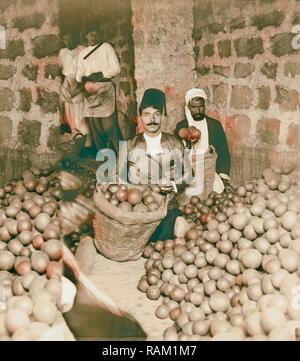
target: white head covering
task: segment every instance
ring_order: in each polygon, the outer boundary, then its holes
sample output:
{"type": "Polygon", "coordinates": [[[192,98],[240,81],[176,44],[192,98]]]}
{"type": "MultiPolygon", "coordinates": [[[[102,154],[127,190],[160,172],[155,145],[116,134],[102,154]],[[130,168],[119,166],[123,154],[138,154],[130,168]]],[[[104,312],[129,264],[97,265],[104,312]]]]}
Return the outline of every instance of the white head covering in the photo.
{"type": "Polygon", "coordinates": [[[204,90],[205,89],[196,88],[192,88],[186,92],[185,99],[186,105],[188,105],[190,100],[196,97],[200,97],[205,99],[206,100],[208,99],[206,94],[204,90]]]}
{"type": "Polygon", "coordinates": [[[190,100],[194,98],[199,97],[203,98],[206,100],[208,99],[206,94],[204,90],[199,88],[192,88],[186,92],[185,99],[185,114],[188,121],[193,119],[190,111],[188,107],[190,100]]]}

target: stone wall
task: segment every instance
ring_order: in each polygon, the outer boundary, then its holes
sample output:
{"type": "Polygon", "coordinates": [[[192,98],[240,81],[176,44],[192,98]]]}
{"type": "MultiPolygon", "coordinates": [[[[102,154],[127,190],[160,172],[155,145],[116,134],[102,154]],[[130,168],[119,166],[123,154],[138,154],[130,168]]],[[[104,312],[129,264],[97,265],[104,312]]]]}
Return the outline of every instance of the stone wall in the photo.
{"type": "MultiPolygon", "coordinates": [[[[125,137],[132,135],[132,131],[135,126],[134,122],[136,114],[136,100],[135,96],[136,84],[134,77],[134,48],[132,34],[132,27],[131,23],[132,13],[130,0],[91,0],[87,1],[81,0],[59,0],[60,17],[59,20],[60,27],[63,32],[79,33],[83,32],[86,24],[97,24],[103,41],[106,41],[112,44],[116,52],[120,62],[121,68],[120,74],[113,80],[116,85],[117,103],[117,107],[119,111],[119,121],[122,132],[125,137]]],[[[83,42],[86,40],[82,37],[83,42]]]]}
{"type": "Polygon", "coordinates": [[[283,150],[300,148],[300,119],[299,115],[300,105],[300,73],[299,50],[294,50],[292,46],[292,40],[295,35],[291,33],[293,26],[300,23],[300,0],[194,0],[194,30],[193,37],[196,41],[195,54],[197,81],[197,85],[205,88],[209,96],[208,110],[210,114],[222,122],[232,146],[239,144],[244,144],[252,146],[263,145],[272,152],[278,153],[283,150]]]}
{"type": "Polygon", "coordinates": [[[192,34],[193,28],[193,15],[192,10],[193,4],[192,0],[132,0],[132,6],[133,16],[132,20],[135,57],[135,77],[137,84],[137,98],[139,103],[145,89],[150,88],[158,88],[166,93],[167,101],[167,118],[163,123],[163,129],[170,132],[174,131],[177,122],[182,119],[184,107],[184,94],[194,83],[194,74],[193,70],[195,66],[192,34]]]}
{"type": "Polygon", "coordinates": [[[39,153],[45,152],[51,127],[58,124],[58,93],[60,86],[60,80],[52,78],[48,72],[56,62],[56,55],[61,47],[58,28],[56,24],[57,14],[57,1],[45,0],[1,0],[0,7],[2,24],[6,29],[6,49],[0,51],[0,122],[1,130],[0,143],[5,146],[13,147],[17,146],[35,150],[39,153]]]}
{"type": "MultiPolygon", "coordinates": [[[[61,11],[60,6],[65,0],[0,0],[0,24],[6,28],[6,49],[0,51],[0,144],[4,147],[11,147],[31,150],[38,155],[55,150],[55,145],[60,142],[58,130],[59,120],[59,92],[61,84],[60,70],[58,66],[57,54],[61,47],[59,22],[61,11]]],[[[122,69],[121,73],[116,79],[120,113],[120,123],[124,130],[124,122],[128,122],[127,118],[134,118],[136,112],[134,70],[134,59],[131,32],[131,8],[129,0],[116,0],[110,1],[102,0],[102,8],[98,6],[99,11],[104,8],[111,9],[115,8],[119,11],[114,11],[115,17],[107,15],[107,24],[101,22],[100,28],[105,26],[105,32],[106,40],[112,43],[115,48],[121,64],[122,69]]],[[[92,1],[87,2],[80,0],[81,4],[92,7],[92,1]]],[[[65,18],[70,20],[72,11],[65,14],[65,18]]],[[[75,8],[75,1],[71,1],[69,9],[75,8]]],[[[89,13],[95,13],[88,8],[89,13]]],[[[83,14],[77,14],[80,18],[83,14]]]]}
{"type": "Polygon", "coordinates": [[[0,50],[0,145],[32,149],[37,153],[51,152],[59,139],[57,128],[59,122],[58,97],[61,81],[57,64],[57,54],[61,46],[59,35],[60,31],[60,15],[65,14],[63,21],[67,26],[72,19],[81,24],[88,16],[99,17],[105,38],[114,45],[122,67],[121,74],[116,78],[118,105],[121,126],[126,137],[127,126],[136,114],[136,97],[139,102],[146,87],[157,87],[166,92],[168,116],[163,125],[164,130],[172,132],[183,115],[185,91],[195,85],[206,88],[209,98],[207,106],[208,112],[222,122],[231,145],[241,144],[253,146],[262,145],[271,150],[296,149],[300,147],[299,88],[300,68],[299,51],[292,48],[291,41],[295,34],[291,34],[292,26],[300,23],[300,0],[292,0],[98,0],[0,0],[0,24],[6,28],[7,45],[5,50],[0,50]],[[82,10],[76,13],[76,4],[83,6],[82,10]],[[67,6],[63,13],[61,4],[67,6]]]}

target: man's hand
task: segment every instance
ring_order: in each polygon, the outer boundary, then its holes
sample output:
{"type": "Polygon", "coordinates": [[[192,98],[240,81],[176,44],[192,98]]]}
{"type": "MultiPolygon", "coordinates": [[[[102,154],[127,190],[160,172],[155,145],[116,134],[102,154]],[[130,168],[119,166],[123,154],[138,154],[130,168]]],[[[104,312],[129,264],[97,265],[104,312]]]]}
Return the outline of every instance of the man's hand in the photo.
{"type": "Polygon", "coordinates": [[[173,190],[174,192],[174,189],[172,185],[168,186],[159,186],[160,188],[160,192],[164,194],[168,194],[172,192],[173,190]]]}
{"type": "Polygon", "coordinates": [[[157,185],[160,187],[161,193],[168,194],[172,192],[178,193],[177,192],[177,188],[174,182],[173,181],[163,180],[157,185]]]}
{"type": "Polygon", "coordinates": [[[222,178],[221,178],[223,182],[225,189],[230,190],[228,191],[233,191],[235,190],[233,186],[231,185],[230,180],[222,178]]]}
{"type": "Polygon", "coordinates": [[[83,76],[81,79],[81,83],[84,85],[88,80],[88,77],[87,76],[83,76]]]}
{"type": "Polygon", "coordinates": [[[195,146],[198,142],[199,144],[200,138],[199,139],[195,138],[196,139],[191,139],[190,141],[192,145],[193,146],[195,146]]]}

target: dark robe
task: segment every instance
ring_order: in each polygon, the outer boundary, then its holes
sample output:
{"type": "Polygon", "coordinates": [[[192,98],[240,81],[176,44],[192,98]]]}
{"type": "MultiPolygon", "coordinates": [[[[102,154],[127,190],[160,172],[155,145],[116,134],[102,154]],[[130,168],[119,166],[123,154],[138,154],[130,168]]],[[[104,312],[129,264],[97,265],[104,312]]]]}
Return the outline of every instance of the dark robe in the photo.
{"type": "MultiPolygon", "coordinates": [[[[212,145],[214,147],[217,154],[216,171],[218,174],[222,173],[230,176],[230,166],[231,160],[227,141],[226,136],[221,123],[213,118],[206,116],[208,130],[209,140],[209,145],[212,145]]],[[[189,127],[188,121],[185,119],[178,123],[175,130],[175,134],[178,135],[180,129],[189,127]]]]}

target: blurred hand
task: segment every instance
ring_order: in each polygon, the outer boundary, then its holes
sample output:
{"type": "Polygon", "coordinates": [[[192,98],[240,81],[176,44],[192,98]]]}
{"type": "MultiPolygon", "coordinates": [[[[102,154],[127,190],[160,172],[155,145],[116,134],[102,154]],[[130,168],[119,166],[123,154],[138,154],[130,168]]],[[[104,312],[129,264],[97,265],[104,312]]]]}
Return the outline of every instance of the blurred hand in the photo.
{"type": "Polygon", "coordinates": [[[58,179],[60,180],[60,184],[63,190],[75,190],[81,188],[83,185],[80,179],[76,176],[68,172],[63,171],[59,171],[61,172],[58,175],[58,179]]]}

